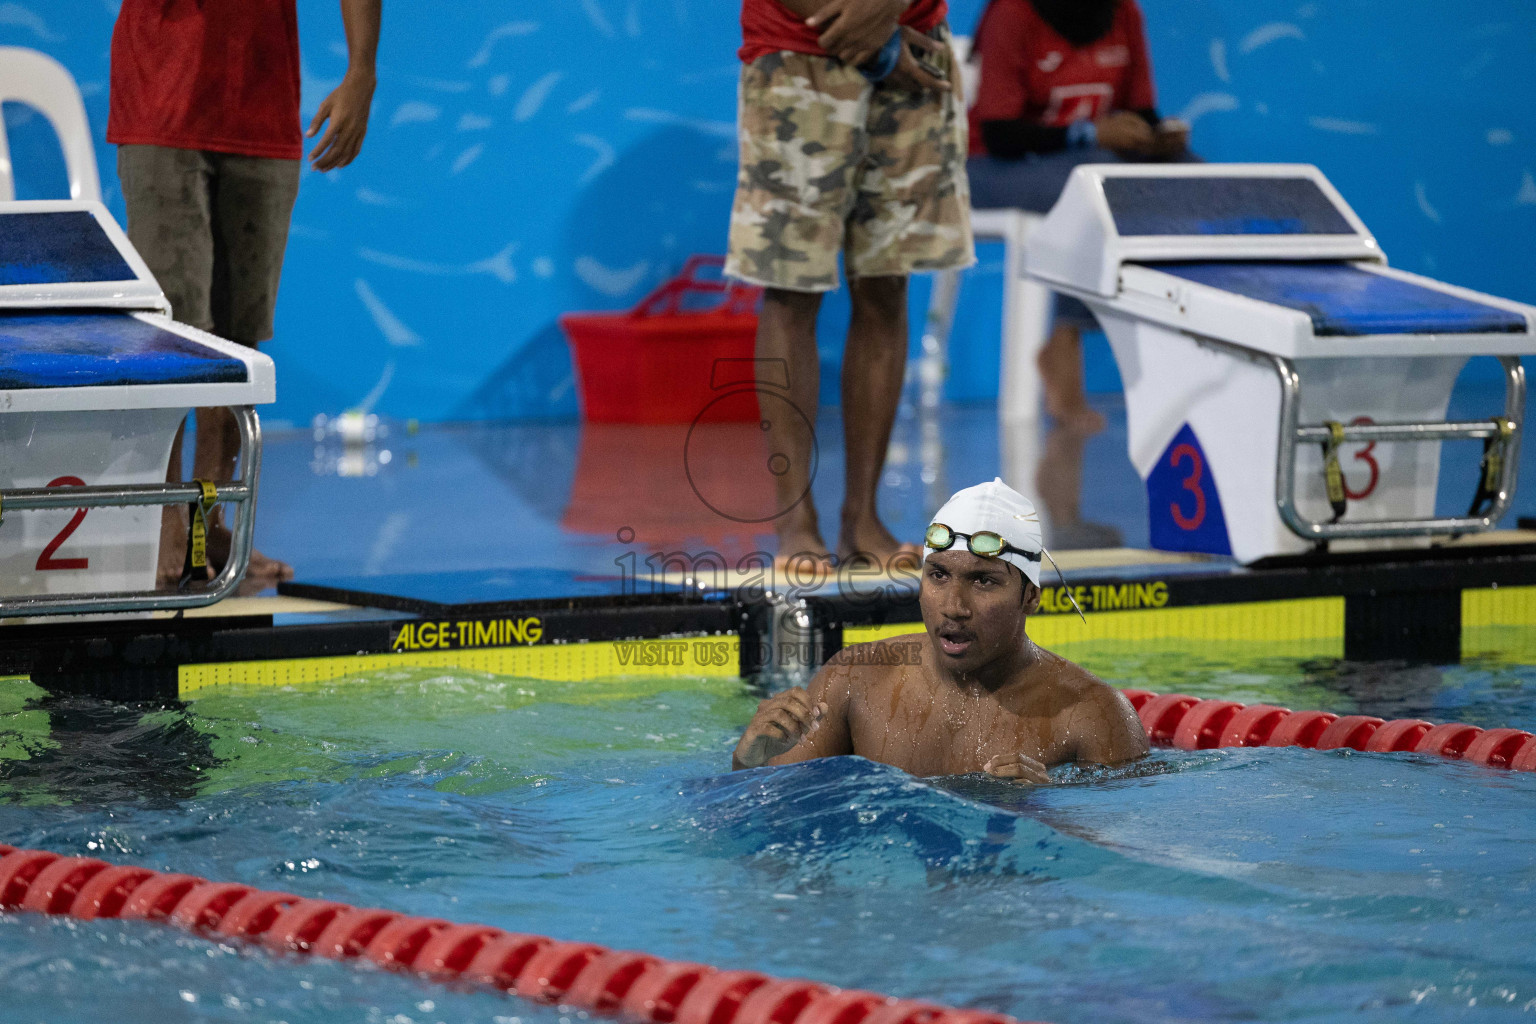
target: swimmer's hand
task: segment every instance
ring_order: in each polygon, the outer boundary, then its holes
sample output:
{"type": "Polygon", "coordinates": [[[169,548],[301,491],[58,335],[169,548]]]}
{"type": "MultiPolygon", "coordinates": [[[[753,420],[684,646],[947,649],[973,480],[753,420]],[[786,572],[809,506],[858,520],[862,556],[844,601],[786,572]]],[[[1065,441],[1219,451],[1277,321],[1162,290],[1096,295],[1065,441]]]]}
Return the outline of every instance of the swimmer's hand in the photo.
{"type": "Polygon", "coordinates": [[[824,702],[812,702],[806,689],[796,686],[759,703],[758,710],[747,727],[733,754],[733,769],[760,767],[771,759],[792,749],[804,738],[816,730],[828,709],[824,702]]]}
{"type": "Polygon", "coordinates": [[[828,53],[849,65],[856,67],[865,64],[875,56],[891,37],[911,0],[830,0],[806,20],[807,26],[820,32],[819,45],[828,53]]]}
{"type": "Polygon", "coordinates": [[[998,754],[987,761],[983,769],[986,774],[999,778],[1015,780],[1023,783],[1036,784],[1048,784],[1050,780],[1044,764],[1023,754],[998,754]]]}

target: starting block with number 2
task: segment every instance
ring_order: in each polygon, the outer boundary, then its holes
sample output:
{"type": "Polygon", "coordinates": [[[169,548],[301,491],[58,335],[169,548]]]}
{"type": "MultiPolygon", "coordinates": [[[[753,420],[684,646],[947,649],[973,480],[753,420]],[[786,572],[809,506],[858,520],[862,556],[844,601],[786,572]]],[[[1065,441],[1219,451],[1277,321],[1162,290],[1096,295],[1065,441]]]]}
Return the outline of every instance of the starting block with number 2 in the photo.
{"type": "Polygon", "coordinates": [[[274,365],[266,355],[176,322],[157,283],[104,206],[86,201],[0,203],[0,617],[167,609],[211,604],[235,589],[249,562],[260,461],[260,431],[253,405],[275,400],[274,365]],[[216,501],[234,503],[231,554],[216,579],[174,592],[156,592],[163,505],[190,504],[196,523],[216,501]],[[175,434],[190,408],[231,407],[241,431],[238,480],[167,484],[168,461],[175,434]]]}

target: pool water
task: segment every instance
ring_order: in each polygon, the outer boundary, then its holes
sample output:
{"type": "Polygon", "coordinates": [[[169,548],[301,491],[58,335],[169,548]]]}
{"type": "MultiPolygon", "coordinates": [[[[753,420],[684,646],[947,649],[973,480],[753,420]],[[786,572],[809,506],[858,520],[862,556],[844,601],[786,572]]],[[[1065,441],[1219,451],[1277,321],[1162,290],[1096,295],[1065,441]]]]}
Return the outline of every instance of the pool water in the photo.
{"type": "MultiPolygon", "coordinates": [[[[925,781],[854,757],[729,775],[729,751],[759,697],[740,682],[690,678],[559,683],[427,671],[382,673],[303,690],[214,690],[182,709],[158,710],[47,696],[27,682],[0,681],[0,841],[465,921],[1060,1022],[1536,1020],[1536,778],[1427,757],[1288,750],[1162,751],[1121,771],[1057,768],[1053,787],[1026,788],[977,777],[925,781]]],[[[137,922],[84,923],[0,914],[0,1018],[7,1022],[190,1021],[574,1023],[580,1015],[324,960],[278,957],[137,922]]],[[[1104,649],[1074,654],[1120,686],[1536,729],[1536,669],[1490,662],[1441,668],[1367,667],[1327,662],[1104,649]]]]}

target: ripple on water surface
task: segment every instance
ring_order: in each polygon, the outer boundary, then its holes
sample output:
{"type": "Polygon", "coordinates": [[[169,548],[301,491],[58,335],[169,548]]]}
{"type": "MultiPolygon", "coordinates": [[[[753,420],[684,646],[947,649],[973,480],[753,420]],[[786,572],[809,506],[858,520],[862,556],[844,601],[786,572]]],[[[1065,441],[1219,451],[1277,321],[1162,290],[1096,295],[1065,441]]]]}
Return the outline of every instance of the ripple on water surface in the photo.
{"type": "MultiPolygon", "coordinates": [[[[300,691],[215,691],[183,709],[149,709],[46,696],[26,683],[0,683],[0,839],[300,893],[993,1009],[1054,1021],[1495,1019],[1535,1014],[1536,778],[1421,757],[1290,750],[1160,751],[1128,769],[1055,769],[1053,787],[1022,788],[976,776],[925,781],[854,757],[725,775],[730,745],[758,699],[734,681],[629,679],[575,684],[425,672],[384,675],[300,691]]],[[[106,1009],[123,1021],[506,1021],[558,1024],[560,1014],[492,995],[458,992],[347,965],[282,960],[151,927],[0,915],[0,976],[11,1020],[96,1021],[106,1009]]],[[[1391,706],[1426,717],[1531,726],[1536,720],[1536,674],[1492,664],[1386,674],[1350,666],[1270,661],[1235,669],[1115,655],[1091,666],[1121,685],[1351,710],[1391,706]]]]}

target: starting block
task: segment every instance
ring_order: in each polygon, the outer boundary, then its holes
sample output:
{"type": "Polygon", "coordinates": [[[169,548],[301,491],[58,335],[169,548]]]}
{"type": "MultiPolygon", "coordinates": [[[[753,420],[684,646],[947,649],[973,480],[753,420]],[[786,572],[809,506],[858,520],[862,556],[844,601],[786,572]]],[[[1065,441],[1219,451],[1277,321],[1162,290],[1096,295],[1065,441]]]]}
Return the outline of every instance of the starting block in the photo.
{"type": "Polygon", "coordinates": [[[254,405],[275,400],[275,371],[270,357],[171,320],[167,299],[106,208],[90,201],[0,202],[0,617],[171,609],[212,604],[233,590],[248,567],[262,442],[254,405]],[[163,505],[234,503],[231,556],[216,580],[172,593],[155,591],[163,505]],[[174,436],[190,408],[231,407],[240,429],[239,480],[167,485],[167,469],[174,436]]]}
{"type": "Polygon", "coordinates": [[[1232,555],[1243,564],[1326,546],[1341,550],[1429,543],[1429,538],[1492,530],[1509,506],[1515,485],[1526,388],[1519,356],[1536,353],[1536,309],[1390,268],[1374,237],[1318,169],[1310,165],[1089,165],[1076,168],[1055,207],[1032,237],[1025,269],[1031,278],[1089,304],[1105,330],[1125,383],[1130,457],[1148,487],[1151,544],[1159,549],[1232,555]],[[1469,356],[1499,357],[1506,381],[1504,409],[1482,421],[1446,422],[1451,389],[1469,356]],[[1480,483],[1465,517],[1435,516],[1440,441],[1483,440],[1480,483]]]}

